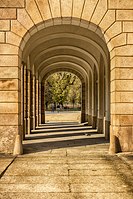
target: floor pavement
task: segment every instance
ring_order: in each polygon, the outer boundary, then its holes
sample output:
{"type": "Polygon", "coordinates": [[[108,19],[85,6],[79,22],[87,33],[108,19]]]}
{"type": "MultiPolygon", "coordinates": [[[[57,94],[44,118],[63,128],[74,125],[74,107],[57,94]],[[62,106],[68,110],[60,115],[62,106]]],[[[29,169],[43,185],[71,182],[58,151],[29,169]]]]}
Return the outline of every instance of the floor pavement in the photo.
{"type": "Polygon", "coordinates": [[[75,199],[133,199],[133,183],[132,166],[133,158],[132,153],[127,153],[116,155],[108,155],[109,143],[105,139],[103,134],[98,134],[97,131],[88,126],[80,125],[76,123],[72,124],[64,123],[59,124],[53,123],[55,124],[49,124],[43,125],[38,128],[29,135],[24,142],[24,155],[15,157],[1,155],[0,158],[0,199],[75,199]]]}

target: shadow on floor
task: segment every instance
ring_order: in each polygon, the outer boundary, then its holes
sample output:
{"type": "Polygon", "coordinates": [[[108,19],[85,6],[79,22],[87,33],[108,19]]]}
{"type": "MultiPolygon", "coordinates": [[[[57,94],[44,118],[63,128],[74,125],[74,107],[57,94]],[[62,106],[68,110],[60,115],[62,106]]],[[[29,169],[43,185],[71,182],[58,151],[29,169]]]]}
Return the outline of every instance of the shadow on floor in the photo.
{"type": "Polygon", "coordinates": [[[87,146],[102,144],[109,143],[109,141],[105,139],[104,135],[102,134],[98,134],[96,130],[97,129],[93,129],[89,126],[82,126],[85,128],[83,128],[79,125],[74,128],[74,126],[73,126],[70,127],[69,125],[62,130],[62,126],[59,127],[56,123],[58,129],[51,129],[51,124],[49,130],[49,126],[43,130],[42,128],[40,132],[38,129],[34,131],[31,135],[26,136],[26,140],[24,142],[24,153],[27,154],[32,153],[36,153],[46,151],[53,149],[57,149],[74,147],[87,146]],[[78,128],[79,126],[79,130],[78,128]]]}

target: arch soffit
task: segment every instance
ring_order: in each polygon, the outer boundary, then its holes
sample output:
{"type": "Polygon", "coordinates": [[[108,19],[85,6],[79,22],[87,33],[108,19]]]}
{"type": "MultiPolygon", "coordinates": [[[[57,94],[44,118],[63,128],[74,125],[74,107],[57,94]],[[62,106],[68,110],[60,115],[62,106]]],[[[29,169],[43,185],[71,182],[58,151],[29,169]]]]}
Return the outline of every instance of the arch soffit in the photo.
{"type": "Polygon", "coordinates": [[[77,73],[81,75],[85,82],[87,78],[88,80],[88,76],[86,71],[79,65],[74,63],[68,62],[58,62],[51,64],[44,68],[46,69],[42,70],[41,77],[40,75],[41,79],[42,80],[45,75],[46,74],[53,70],[54,68],[54,70],[59,69],[67,69],[68,71],[71,70],[75,71],[77,73]]]}

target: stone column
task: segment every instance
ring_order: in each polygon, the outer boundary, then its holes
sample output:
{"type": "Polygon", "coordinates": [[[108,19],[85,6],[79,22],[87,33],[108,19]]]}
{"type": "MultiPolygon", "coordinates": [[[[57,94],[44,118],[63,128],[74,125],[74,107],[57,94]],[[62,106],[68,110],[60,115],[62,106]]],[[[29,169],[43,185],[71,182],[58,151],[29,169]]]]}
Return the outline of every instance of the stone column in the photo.
{"type": "Polygon", "coordinates": [[[92,125],[92,79],[91,72],[89,72],[89,80],[88,80],[89,82],[88,91],[89,89],[88,94],[88,125],[92,125]]]}
{"type": "Polygon", "coordinates": [[[30,122],[31,118],[31,72],[28,68],[27,73],[27,95],[28,93],[27,98],[27,126],[28,128],[27,131],[29,135],[31,131],[31,120],[30,122]]]}
{"type": "Polygon", "coordinates": [[[99,67],[99,71],[98,86],[98,118],[97,125],[98,133],[103,133],[103,129],[104,115],[104,64],[102,58],[101,56],[101,58],[99,67]]]}
{"type": "Polygon", "coordinates": [[[36,78],[34,74],[32,76],[32,102],[31,100],[32,104],[32,108],[31,121],[31,125],[32,129],[36,130],[35,129],[36,125],[36,120],[35,122],[36,118],[36,78]]]}
{"type": "Polygon", "coordinates": [[[86,78],[85,92],[85,121],[88,122],[88,104],[89,106],[88,101],[88,79],[86,78]]]}
{"type": "Polygon", "coordinates": [[[45,123],[45,106],[44,97],[45,93],[44,92],[45,88],[44,83],[42,83],[41,88],[41,122],[42,124],[45,123]]]}
{"type": "Polygon", "coordinates": [[[85,83],[82,83],[82,94],[81,98],[82,96],[81,103],[82,101],[81,106],[81,123],[85,122],[85,83]]]}
{"type": "Polygon", "coordinates": [[[24,67],[24,81],[23,79],[24,83],[24,134],[27,134],[27,75],[26,64],[24,67]]]}
{"type": "Polygon", "coordinates": [[[36,126],[39,126],[39,81],[40,80],[36,79],[36,126]]]}
{"type": "Polygon", "coordinates": [[[39,124],[41,124],[41,92],[42,94],[41,89],[41,82],[39,80],[39,124]]]}
{"type": "Polygon", "coordinates": [[[95,84],[97,84],[96,80],[97,82],[96,74],[96,70],[94,65],[94,69],[92,81],[92,128],[96,128],[97,124],[97,85],[95,84]]]}
{"type": "Polygon", "coordinates": [[[24,141],[25,137],[24,122],[24,70],[25,66],[26,65],[22,64],[21,69],[21,131],[23,132],[22,134],[22,138],[24,141]]]}

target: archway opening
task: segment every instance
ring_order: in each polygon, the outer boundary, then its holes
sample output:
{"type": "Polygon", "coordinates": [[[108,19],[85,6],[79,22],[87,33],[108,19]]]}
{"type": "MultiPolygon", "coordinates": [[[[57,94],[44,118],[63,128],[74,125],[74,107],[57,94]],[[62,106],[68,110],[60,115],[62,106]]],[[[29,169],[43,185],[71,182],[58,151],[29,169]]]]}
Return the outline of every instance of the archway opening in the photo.
{"type": "Polygon", "coordinates": [[[62,71],[51,74],[47,77],[44,83],[44,85],[42,85],[42,98],[41,96],[42,102],[41,100],[42,106],[42,119],[41,123],[43,124],[48,123],[76,123],[80,123],[81,121],[81,82],[79,78],[75,75],[71,73],[67,72],[60,72],[62,71]]]}
{"type": "Polygon", "coordinates": [[[42,94],[44,91],[43,85],[48,76],[56,72],[69,72],[77,75],[82,83],[81,123],[85,122],[99,133],[104,135],[107,140],[109,138],[110,116],[110,75],[109,54],[107,46],[105,42],[104,37],[100,28],[98,34],[87,26],[84,27],[84,23],[89,23],[87,22],[82,23],[82,22],[73,24],[64,24],[65,22],[59,24],[59,18],[56,25],[56,18],[54,25],[51,20],[47,21],[44,23],[38,24],[38,31],[35,31],[34,26],[30,31],[31,36],[29,38],[29,34],[25,35],[25,36],[21,44],[22,56],[22,62],[23,64],[21,72],[22,81],[21,88],[21,105],[22,109],[21,114],[21,123],[23,130],[23,139],[25,139],[25,135],[29,134],[38,128],[41,124],[47,122],[43,119],[44,105],[44,101],[42,104],[42,94]],[[26,44],[22,43],[26,40],[26,44]]]}

